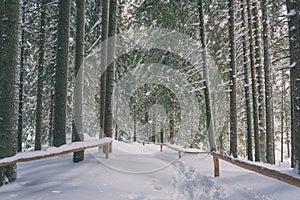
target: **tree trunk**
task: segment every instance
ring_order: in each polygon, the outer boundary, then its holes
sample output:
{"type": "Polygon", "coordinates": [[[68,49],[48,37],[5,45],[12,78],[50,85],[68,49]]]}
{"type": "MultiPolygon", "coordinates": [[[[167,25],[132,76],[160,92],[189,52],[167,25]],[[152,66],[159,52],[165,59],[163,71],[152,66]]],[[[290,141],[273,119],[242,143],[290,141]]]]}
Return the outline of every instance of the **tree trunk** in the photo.
{"type": "Polygon", "coordinates": [[[258,118],[258,113],[257,96],[256,83],[257,85],[256,76],[256,69],[254,59],[254,47],[253,36],[253,32],[252,27],[253,29],[252,18],[252,11],[251,0],[247,0],[247,9],[248,27],[249,47],[249,55],[251,70],[252,90],[253,113],[253,125],[254,129],[255,149],[255,161],[260,161],[259,150],[259,137],[258,118]]]}
{"type": "Polygon", "coordinates": [[[263,85],[264,87],[263,76],[263,72],[261,60],[261,50],[260,33],[259,18],[257,0],[253,0],[253,26],[254,46],[255,67],[257,70],[257,85],[258,93],[257,91],[258,99],[258,127],[259,131],[258,138],[254,141],[256,141],[256,147],[257,145],[259,147],[258,152],[259,150],[257,157],[259,157],[259,159],[255,161],[266,161],[266,143],[265,122],[265,107],[263,85]]]}
{"type": "Polygon", "coordinates": [[[53,88],[51,88],[50,95],[50,103],[49,118],[49,126],[48,141],[49,146],[53,146],[53,126],[54,110],[54,92],[53,88]]]}
{"type": "MultiPolygon", "coordinates": [[[[15,109],[17,104],[16,100],[17,70],[19,59],[19,49],[20,27],[19,17],[20,9],[20,1],[0,1],[0,74],[0,147],[0,159],[15,155],[17,151],[17,135],[16,124],[17,122],[16,117],[17,110],[15,109]]],[[[10,181],[16,180],[16,165],[10,165],[5,167],[0,167],[0,186],[4,184],[5,176],[10,181]]]]}
{"type": "Polygon", "coordinates": [[[287,6],[289,31],[290,55],[291,70],[290,68],[291,83],[290,81],[291,89],[291,108],[292,116],[291,120],[292,150],[292,163],[297,173],[300,174],[300,94],[300,36],[300,14],[299,16],[300,8],[300,1],[296,1],[286,0],[287,6]]]}
{"type": "MultiPolygon", "coordinates": [[[[108,45],[108,62],[111,62],[110,63],[107,68],[106,77],[106,85],[105,106],[105,114],[104,133],[106,137],[112,137],[113,122],[112,117],[112,112],[113,90],[114,86],[115,66],[114,58],[115,56],[115,39],[112,38],[111,42],[108,45]]],[[[117,4],[117,0],[110,0],[109,11],[109,16],[108,37],[110,38],[116,35],[116,26],[117,25],[116,20],[117,4]]]]}
{"type": "Polygon", "coordinates": [[[66,143],[66,119],[67,97],[67,84],[68,70],[69,36],[69,26],[70,0],[59,0],[58,6],[59,8],[59,14],[58,27],[57,40],[56,59],[55,88],[54,107],[53,140],[53,145],[57,147],[62,145],[66,143]]]}
{"type": "MultiPolygon", "coordinates": [[[[76,20],[76,36],[75,59],[75,64],[74,68],[75,72],[75,78],[73,110],[72,134],[72,142],[84,141],[83,126],[83,114],[82,110],[83,92],[83,73],[84,67],[83,69],[84,49],[84,31],[85,25],[84,21],[85,17],[85,0],[76,0],[77,15],[76,20]]],[[[79,152],[74,152],[73,157],[73,162],[77,163],[84,160],[84,150],[79,152]]]]}
{"type": "Polygon", "coordinates": [[[42,121],[43,101],[43,91],[44,85],[43,81],[44,77],[43,78],[44,69],[44,65],[45,45],[45,36],[46,16],[46,0],[42,0],[40,7],[41,16],[40,21],[39,46],[39,50],[38,71],[37,91],[36,112],[36,122],[35,143],[35,150],[41,150],[41,146],[42,126],[42,121]]]}
{"type": "MultiPolygon", "coordinates": [[[[23,26],[22,28],[21,35],[21,46],[20,65],[19,92],[19,97],[18,116],[18,121],[17,140],[17,151],[20,152],[22,151],[22,146],[23,128],[23,103],[24,97],[23,91],[24,81],[24,64],[26,57],[25,49],[24,44],[25,46],[25,39],[24,35],[25,31],[23,26]]],[[[25,22],[25,15],[24,13],[25,7],[23,4],[22,9],[22,24],[26,23],[25,22]]],[[[0,11],[1,13],[1,9],[0,7],[0,11]]],[[[0,34],[1,36],[1,32],[0,34]]]]}
{"type": "Polygon", "coordinates": [[[198,7],[200,26],[200,36],[202,51],[202,55],[203,75],[205,81],[204,84],[205,108],[206,108],[205,115],[206,113],[206,128],[208,133],[210,149],[216,149],[216,146],[215,139],[213,114],[211,104],[211,100],[209,88],[209,69],[207,59],[206,40],[205,27],[203,9],[203,4],[202,0],[198,0],[198,7]]]}
{"type": "Polygon", "coordinates": [[[243,41],[243,60],[244,80],[245,96],[245,100],[246,108],[245,106],[246,111],[247,129],[247,154],[248,160],[254,161],[253,160],[252,133],[252,120],[251,115],[250,88],[249,74],[248,65],[248,60],[247,41],[246,34],[247,28],[246,24],[247,24],[245,8],[245,1],[241,0],[242,19],[243,35],[242,39],[243,41]]]}
{"type": "Polygon", "coordinates": [[[102,30],[101,43],[102,41],[101,50],[101,68],[100,87],[100,130],[99,137],[102,138],[104,134],[104,130],[105,114],[105,104],[106,84],[106,70],[105,72],[107,65],[107,43],[103,42],[108,39],[108,5],[109,1],[107,0],[102,0],[102,30]]]}
{"type": "MultiPolygon", "coordinates": [[[[268,22],[269,24],[268,15],[268,0],[262,0],[262,10],[263,32],[263,42],[264,60],[265,82],[265,92],[266,114],[266,156],[267,162],[271,164],[275,164],[275,158],[274,137],[274,121],[273,110],[272,83],[273,79],[272,77],[272,73],[270,65],[269,44],[269,33],[268,22]]],[[[261,140],[265,139],[264,138],[262,134],[261,136],[261,140]]],[[[261,144],[261,148],[265,147],[261,144]]],[[[261,154],[263,154],[263,151],[261,151],[261,154]]]]}
{"type": "Polygon", "coordinates": [[[230,82],[231,80],[230,89],[230,153],[233,157],[237,158],[237,105],[237,101],[236,100],[237,96],[236,75],[236,66],[235,59],[236,61],[235,48],[235,23],[234,0],[228,0],[228,4],[229,24],[229,29],[230,61],[230,82]]]}

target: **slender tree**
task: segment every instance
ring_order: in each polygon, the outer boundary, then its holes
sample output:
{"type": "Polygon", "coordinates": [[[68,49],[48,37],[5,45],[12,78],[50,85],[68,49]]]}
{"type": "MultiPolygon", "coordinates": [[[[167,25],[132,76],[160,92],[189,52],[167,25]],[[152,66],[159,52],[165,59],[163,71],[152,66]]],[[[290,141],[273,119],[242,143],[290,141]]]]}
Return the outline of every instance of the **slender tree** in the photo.
{"type": "Polygon", "coordinates": [[[300,77],[300,14],[299,16],[300,10],[300,1],[286,0],[287,8],[287,13],[288,11],[287,17],[289,18],[288,23],[289,28],[290,60],[291,65],[290,69],[291,79],[290,83],[291,87],[291,111],[292,115],[291,122],[292,146],[292,162],[296,172],[300,174],[300,108],[300,77]]]}
{"type": "MultiPolygon", "coordinates": [[[[106,81],[105,110],[105,114],[104,133],[106,137],[112,137],[113,132],[112,131],[113,127],[112,112],[112,103],[114,83],[115,67],[114,57],[115,55],[115,40],[113,37],[111,41],[108,45],[108,62],[110,62],[108,65],[106,75],[106,81]]],[[[108,33],[108,37],[112,37],[115,35],[116,31],[116,24],[117,26],[116,20],[117,4],[117,0],[110,0],[109,9],[109,20],[108,33]]]]}
{"type": "Polygon", "coordinates": [[[101,139],[103,136],[105,116],[105,104],[106,84],[106,75],[105,70],[107,66],[107,43],[105,42],[108,38],[108,13],[109,1],[107,0],[102,0],[102,17],[101,15],[102,21],[102,32],[101,39],[102,43],[101,54],[101,68],[100,87],[100,131],[99,135],[101,139]]]}
{"type": "Polygon", "coordinates": [[[237,96],[236,75],[236,66],[235,59],[236,61],[235,52],[235,23],[234,0],[228,0],[228,4],[229,24],[229,36],[230,66],[230,119],[230,154],[235,157],[237,157],[237,104],[236,100],[237,96]]]}
{"type": "MultiPolygon", "coordinates": [[[[263,33],[263,46],[264,60],[265,82],[265,93],[266,115],[266,156],[267,162],[271,164],[275,164],[275,158],[274,137],[274,119],[273,112],[272,83],[272,73],[270,65],[270,58],[269,51],[270,47],[269,42],[269,30],[268,23],[269,25],[268,14],[268,0],[262,0],[261,3],[262,11],[263,33]]],[[[261,138],[265,138],[262,135],[261,138]]],[[[260,146],[263,147],[265,146],[260,146]]]]}
{"type": "MultiPolygon", "coordinates": [[[[84,44],[84,31],[85,25],[84,20],[85,16],[84,11],[85,13],[85,0],[76,0],[77,15],[76,20],[76,36],[75,59],[75,80],[73,104],[73,111],[72,134],[72,142],[80,141],[84,141],[83,128],[83,121],[82,104],[83,98],[83,74],[84,44]]],[[[83,151],[73,153],[73,162],[77,163],[84,160],[84,151],[83,151]]]]}
{"type": "Polygon", "coordinates": [[[254,129],[255,149],[255,161],[259,161],[260,160],[259,153],[259,134],[258,115],[257,90],[256,86],[257,84],[256,73],[256,69],[254,59],[254,51],[253,32],[252,12],[251,0],[247,0],[247,10],[248,28],[249,48],[249,55],[251,70],[252,92],[253,112],[253,125],[254,129]]]}
{"type": "MultiPolygon", "coordinates": [[[[17,151],[16,118],[16,89],[17,81],[16,82],[19,54],[20,22],[19,20],[20,6],[20,1],[0,1],[0,71],[0,139],[0,159],[15,155],[17,151]]],[[[16,179],[16,165],[11,165],[4,167],[0,167],[0,187],[4,182],[6,176],[9,182],[16,179]]]]}
{"type": "Polygon", "coordinates": [[[42,0],[40,7],[41,16],[40,19],[40,23],[39,44],[39,49],[38,68],[38,72],[37,91],[36,112],[36,122],[35,143],[35,150],[41,150],[41,146],[42,126],[42,121],[43,101],[43,96],[44,80],[43,82],[44,76],[43,78],[44,70],[44,65],[45,45],[45,36],[46,16],[46,0],[42,0]]]}
{"type": "Polygon", "coordinates": [[[241,0],[242,20],[242,26],[243,30],[242,37],[243,45],[242,43],[243,53],[243,68],[244,78],[245,98],[245,103],[247,126],[247,154],[248,160],[253,160],[252,139],[252,119],[251,114],[250,85],[248,63],[247,36],[246,38],[247,32],[247,23],[245,7],[245,1],[241,0]]]}
{"type": "Polygon", "coordinates": [[[206,110],[205,112],[206,116],[206,126],[208,133],[209,139],[210,149],[215,149],[216,147],[215,141],[214,138],[214,123],[211,105],[211,100],[209,88],[209,71],[207,59],[206,39],[205,28],[204,18],[203,9],[203,4],[202,0],[198,0],[198,8],[200,24],[200,36],[202,51],[202,56],[203,76],[205,80],[204,85],[205,106],[206,110]]]}
{"type": "Polygon", "coordinates": [[[255,146],[258,148],[256,154],[256,161],[266,161],[266,156],[265,158],[266,152],[266,144],[265,123],[265,110],[264,103],[265,105],[264,98],[264,90],[263,71],[261,59],[261,46],[260,27],[260,23],[258,11],[258,7],[257,0],[253,0],[252,9],[253,7],[253,28],[254,50],[254,56],[256,72],[257,84],[258,109],[258,126],[259,132],[257,136],[259,138],[255,138],[255,146]]]}
{"type": "Polygon", "coordinates": [[[67,97],[67,84],[68,70],[69,36],[69,30],[70,8],[70,0],[59,0],[58,6],[59,8],[59,17],[58,24],[57,43],[56,56],[55,88],[54,107],[53,140],[53,145],[58,147],[66,143],[66,119],[67,97]]]}
{"type": "Polygon", "coordinates": [[[19,97],[18,116],[18,121],[17,140],[17,146],[18,152],[21,152],[22,151],[22,147],[23,127],[23,116],[24,96],[24,72],[24,66],[26,57],[25,44],[25,29],[24,25],[25,23],[25,6],[23,3],[22,8],[22,21],[21,42],[21,46],[20,65],[19,92],[19,97]]]}

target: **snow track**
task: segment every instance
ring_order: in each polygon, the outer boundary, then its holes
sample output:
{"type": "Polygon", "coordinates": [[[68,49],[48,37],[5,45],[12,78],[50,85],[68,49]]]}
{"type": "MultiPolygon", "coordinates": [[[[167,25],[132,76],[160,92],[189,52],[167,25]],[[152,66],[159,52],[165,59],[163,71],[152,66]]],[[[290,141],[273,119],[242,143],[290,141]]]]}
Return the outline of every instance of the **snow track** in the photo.
{"type": "Polygon", "coordinates": [[[212,156],[184,154],[181,159],[177,159],[177,152],[166,148],[160,153],[157,145],[143,145],[136,143],[127,144],[116,141],[113,142],[113,152],[110,159],[105,159],[105,155],[97,150],[86,151],[86,156],[84,161],[76,164],[72,163],[72,154],[24,163],[18,163],[18,177],[17,181],[4,186],[0,188],[0,200],[72,200],[76,199],[85,200],[104,200],[108,199],[113,200],[288,200],[299,199],[300,193],[299,188],[278,181],[240,168],[220,160],[221,176],[217,178],[213,177],[213,165],[212,156]]]}
{"type": "Polygon", "coordinates": [[[187,167],[183,161],[178,161],[173,164],[175,168],[176,174],[172,178],[172,186],[173,191],[171,191],[173,199],[184,200],[202,199],[211,200],[226,199],[227,194],[220,186],[216,185],[214,181],[210,178],[201,174],[193,167],[187,167]]]}

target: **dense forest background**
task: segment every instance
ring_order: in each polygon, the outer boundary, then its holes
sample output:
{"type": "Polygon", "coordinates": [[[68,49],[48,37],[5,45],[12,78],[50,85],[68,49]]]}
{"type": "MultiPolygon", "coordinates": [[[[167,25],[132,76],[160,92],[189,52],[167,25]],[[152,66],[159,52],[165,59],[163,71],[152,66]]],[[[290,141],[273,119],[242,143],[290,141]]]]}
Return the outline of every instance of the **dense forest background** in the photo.
{"type": "MultiPolygon", "coordinates": [[[[59,146],[69,141],[83,141],[83,133],[87,133],[92,137],[113,137],[118,140],[126,140],[135,141],[141,139],[156,142],[167,142],[180,137],[187,137],[178,128],[181,119],[179,101],[173,91],[159,84],[145,84],[136,91],[130,101],[131,115],[134,120],[134,133],[129,133],[119,128],[113,119],[113,94],[114,86],[126,73],[142,63],[162,63],[186,74],[197,98],[201,115],[196,117],[199,123],[190,146],[199,148],[216,149],[220,152],[234,156],[246,157],[251,160],[273,163],[283,161],[283,151],[287,151],[293,167],[299,169],[300,154],[299,101],[299,45],[300,1],[264,0],[260,1],[254,0],[227,1],[213,0],[148,0],[144,1],[138,0],[78,0],[74,1],[66,0],[24,0],[22,1],[0,1],[0,155],[0,159],[14,155],[17,151],[40,150],[43,145],[59,146]],[[108,65],[106,72],[98,76],[97,82],[90,82],[82,67],[85,59],[92,55],[99,46],[108,38],[117,34],[143,27],[160,28],[177,31],[190,37],[202,47],[202,69],[198,70],[178,55],[161,49],[136,50],[120,57],[108,65]],[[227,105],[221,105],[210,93],[206,76],[210,69],[217,69],[220,73],[223,81],[218,88],[226,93],[227,105]],[[93,84],[96,88],[92,99],[84,98],[84,84],[93,84]],[[275,160],[275,148],[281,149],[281,160],[275,160]],[[143,133],[137,133],[138,126],[148,124],[143,133]],[[209,137],[211,131],[216,136],[214,144],[209,137]],[[161,105],[154,111],[150,111],[153,105],[161,105]],[[214,61],[213,67],[208,63],[208,58],[214,61]],[[218,119],[220,112],[224,118],[218,119]],[[164,115],[166,120],[161,124],[164,115]],[[162,109],[166,112],[159,114],[162,109]]],[[[114,58],[115,47],[113,42],[102,48],[99,68],[107,65],[107,59],[114,58]]],[[[11,181],[16,178],[16,165],[0,168],[0,186],[6,176],[11,181]]],[[[83,151],[74,154],[74,163],[84,159],[83,151]]]]}

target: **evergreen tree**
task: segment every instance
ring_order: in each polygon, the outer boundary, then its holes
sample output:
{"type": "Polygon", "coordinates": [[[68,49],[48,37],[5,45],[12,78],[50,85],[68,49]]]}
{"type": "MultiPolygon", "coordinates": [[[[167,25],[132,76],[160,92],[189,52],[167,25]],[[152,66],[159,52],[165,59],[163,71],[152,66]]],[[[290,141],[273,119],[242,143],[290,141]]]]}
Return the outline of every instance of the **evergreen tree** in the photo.
{"type": "Polygon", "coordinates": [[[54,112],[53,145],[57,147],[62,145],[66,143],[66,125],[67,93],[67,80],[68,76],[69,40],[69,34],[70,4],[70,0],[59,0],[58,7],[59,5],[59,17],[58,26],[57,41],[55,75],[55,87],[54,108],[54,112]]]}
{"type": "MultiPolygon", "coordinates": [[[[84,141],[83,128],[82,100],[83,96],[83,72],[84,44],[84,30],[85,24],[84,22],[85,0],[76,0],[77,15],[76,20],[76,38],[75,61],[75,85],[74,89],[73,108],[73,113],[72,138],[72,142],[80,141],[84,141]]],[[[73,162],[79,162],[84,159],[84,151],[79,152],[75,152],[73,156],[73,162]]]]}
{"type": "MultiPolygon", "coordinates": [[[[110,43],[108,45],[108,62],[112,62],[108,65],[106,75],[106,82],[105,103],[105,112],[104,129],[104,133],[106,137],[112,137],[113,133],[112,131],[113,127],[112,112],[112,107],[113,89],[114,85],[115,67],[114,57],[115,55],[115,39],[112,39],[110,43]]],[[[116,22],[117,15],[116,17],[117,9],[117,0],[110,0],[109,9],[109,20],[108,33],[108,37],[113,37],[116,33],[116,26],[117,20],[116,22]]]]}
{"type": "Polygon", "coordinates": [[[40,16],[40,21],[39,48],[38,69],[38,76],[37,91],[36,112],[36,119],[35,140],[35,150],[41,150],[41,146],[42,126],[42,121],[43,101],[43,96],[44,80],[43,82],[44,76],[44,65],[45,45],[45,36],[46,16],[46,0],[42,0],[40,7],[41,17],[40,16]]]}
{"type": "Polygon", "coordinates": [[[290,52],[290,59],[291,67],[290,65],[291,83],[290,81],[291,87],[291,114],[292,148],[292,162],[294,165],[296,172],[300,174],[300,108],[300,80],[300,38],[300,14],[299,16],[300,8],[300,1],[295,1],[287,0],[287,10],[288,14],[287,14],[289,25],[289,30],[290,52]]]}
{"type": "Polygon", "coordinates": [[[237,157],[237,101],[237,95],[236,74],[236,66],[235,59],[236,61],[235,48],[235,16],[234,1],[232,0],[228,0],[228,5],[229,25],[229,29],[230,57],[230,109],[230,154],[234,156],[235,157],[237,157]]]}
{"type": "MultiPolygon", "coordinates": [[[[17,73],[19,54],[20,23],[19,19],[20,7],[20,1],[0,1],[0,71],[0,139],[0,159],[15,155],[17,151],[16,118],[16,97],[17,73]]],[[[5,167],[0,167],[0,186],[4,184],[5,176],[10,181],[14,181],[16,178],[16,165],[10,165],[5,167]]]]}

